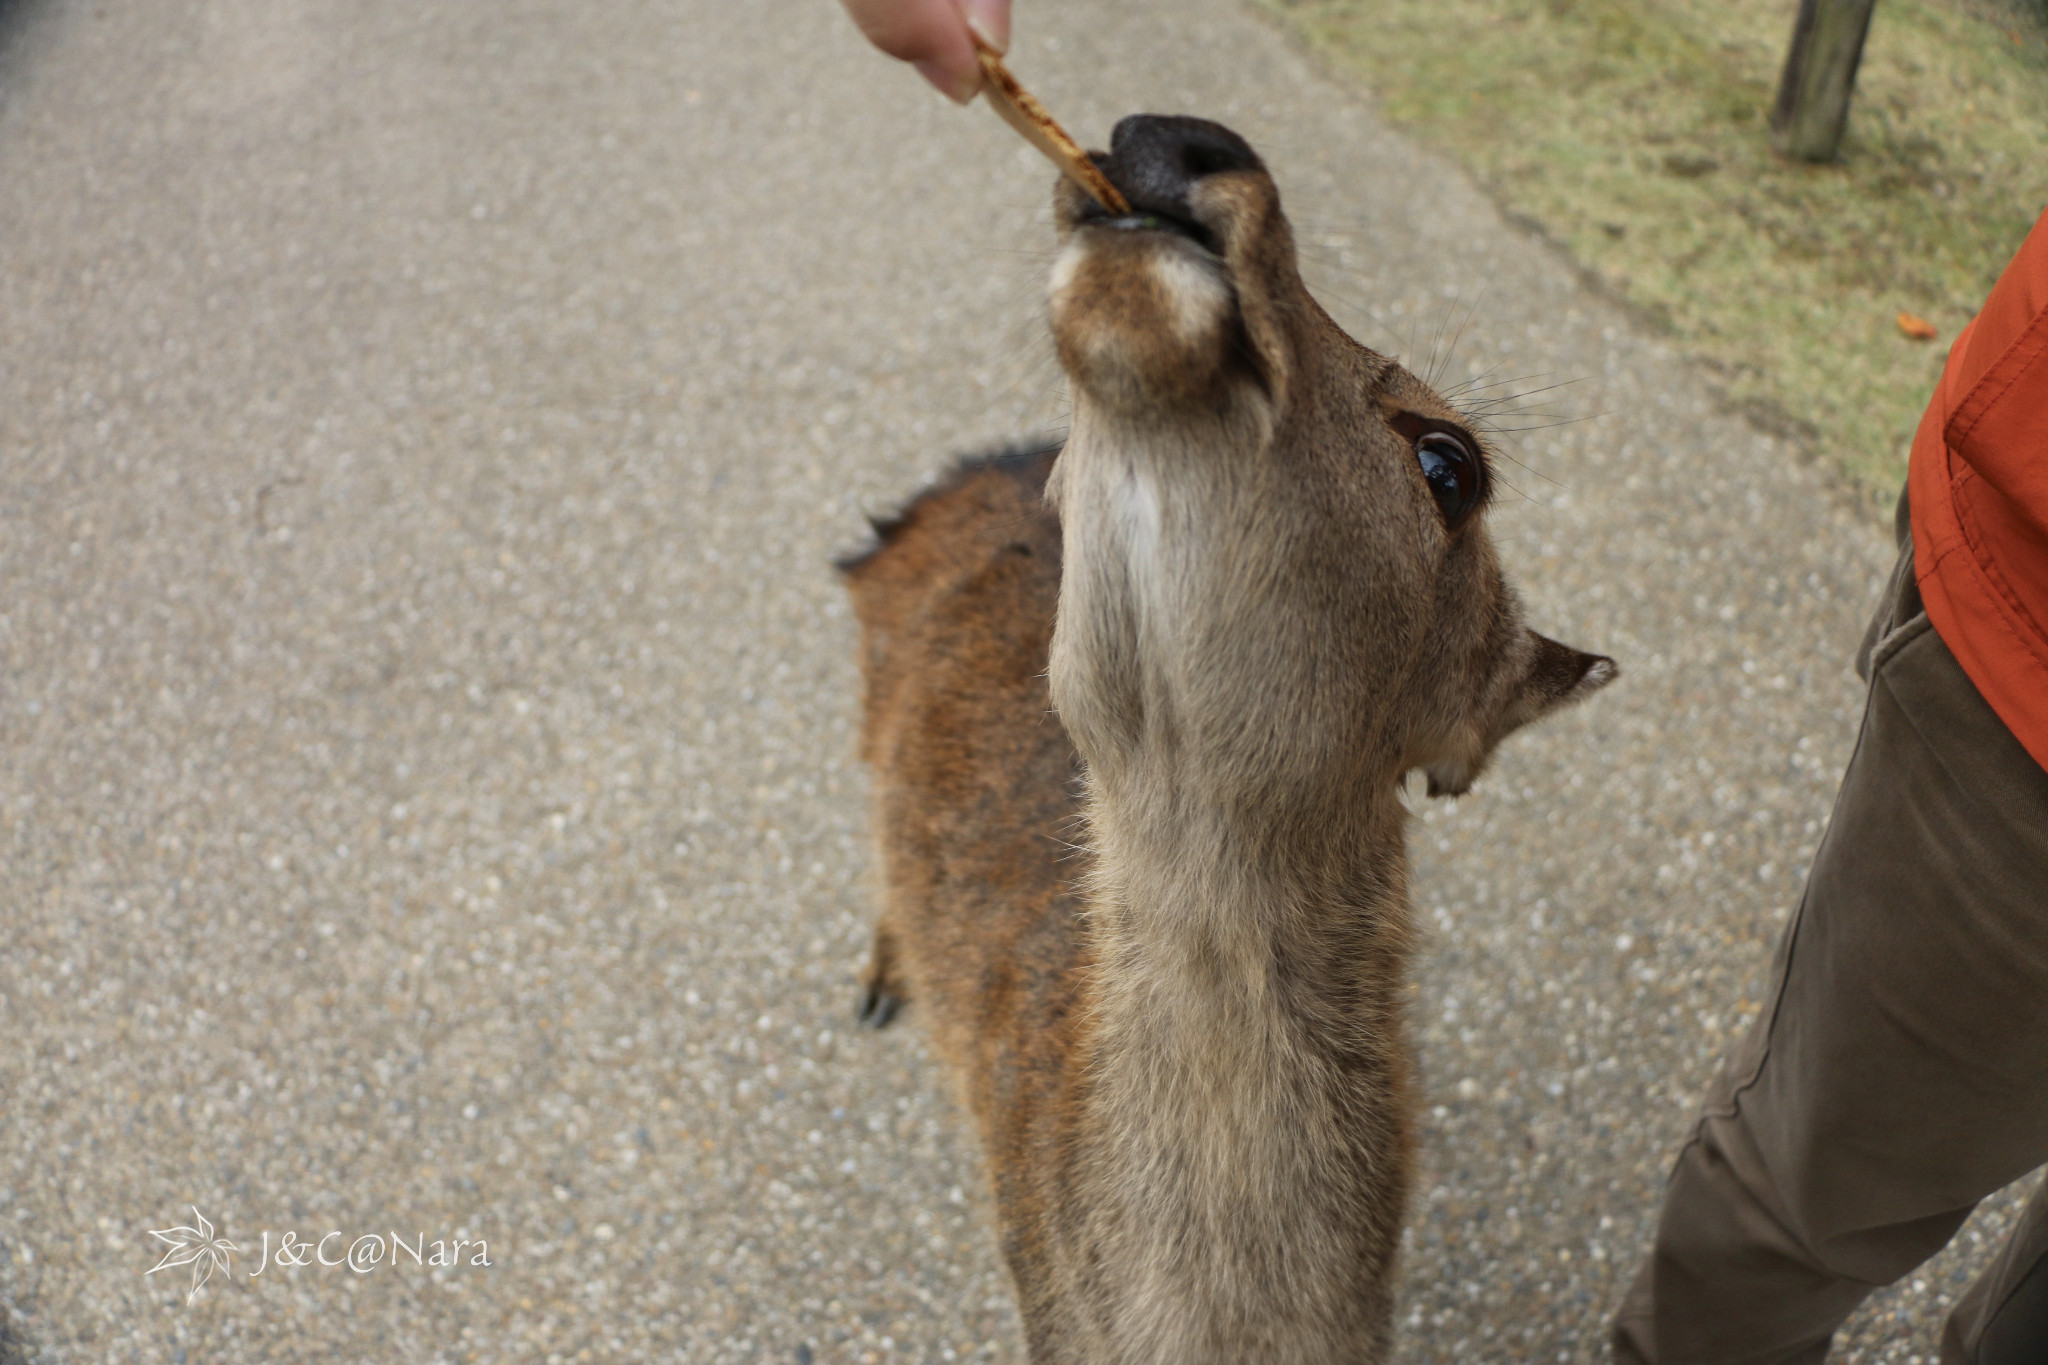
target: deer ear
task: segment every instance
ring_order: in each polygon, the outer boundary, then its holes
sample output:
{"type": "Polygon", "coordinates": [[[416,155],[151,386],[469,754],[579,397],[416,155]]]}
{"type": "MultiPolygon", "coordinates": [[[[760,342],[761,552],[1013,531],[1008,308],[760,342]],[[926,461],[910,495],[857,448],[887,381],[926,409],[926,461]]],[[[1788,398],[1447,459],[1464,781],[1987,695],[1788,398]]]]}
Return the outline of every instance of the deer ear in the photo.
{"type": "Polygon", "coordinates": [[[1524,673],[1477,750],[1468,756],[1448,757],[1425,767],[1429,796],[1459,795],[1467,791],[1500,741],[1516,729],[1561,708],[1576,703],[1613,680],[1619,671],[1612,658],[1586,653],[1529,630],[1528,638],[1532,647],[1524,673]]]}
{"type": "Polygon", "coordinates": [[[1510,703],[1507,729],[1516,728],[1564,706],[1576,703],[1613,680],[1619,673],[1613,659],[1583,652],[1530,630],[1535,652],[1515,702],[1510,703]]]}

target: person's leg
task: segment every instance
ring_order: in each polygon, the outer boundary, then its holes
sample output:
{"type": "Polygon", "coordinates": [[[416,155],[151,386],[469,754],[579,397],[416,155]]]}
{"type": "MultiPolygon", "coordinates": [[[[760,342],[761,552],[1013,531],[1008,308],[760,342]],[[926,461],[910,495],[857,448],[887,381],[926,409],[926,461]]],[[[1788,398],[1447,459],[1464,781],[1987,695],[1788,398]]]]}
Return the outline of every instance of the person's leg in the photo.
{"type": "Polygon", "coordinates": [[[1942,1247],[1979,1199],[2048,1159],[2048,811],[2048,777],[1990,711],[1920,610],[1907,551],[1866,654],[1871,690],[1861,734],[1799,908],[1780,943],[1766,1008],[1708,1093],[1701,1122],[1672,1174],[1654,1245],[1615,1323],[1615,1357],[1628,1365],[1792,1365],[1823,1360],[1834,1329],[1873,1288],[1891,1282],[1942,1247]]]}
{"type": "Polygon", "coordinates": [[[2036,1188],[2021,1218],[1993,1263],[1977,1278],[1949,1318],[1942,1341],[1941,1365],[2039,1365],[2048,1360],[2048,1183],[2036,1188]]]}

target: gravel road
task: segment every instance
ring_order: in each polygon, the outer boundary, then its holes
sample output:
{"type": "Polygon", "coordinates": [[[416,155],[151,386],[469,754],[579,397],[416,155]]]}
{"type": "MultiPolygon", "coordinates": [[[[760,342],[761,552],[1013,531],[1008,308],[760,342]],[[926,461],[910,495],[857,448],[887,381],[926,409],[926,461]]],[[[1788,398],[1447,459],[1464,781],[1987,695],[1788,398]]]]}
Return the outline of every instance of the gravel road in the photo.
{"type": "MultiPolygon", "coordinates": [[[[829,3],[24,0],[0,19],[0,906],[0,1362],[925,1361],[1022,1358],[977,1173],[915,1028],[849,1028],[871,905],[849,618],[826,560],[957,452],[1060,428],[1063,398],[1040,318],[1051,174],[984,110],[957,111],[865,49],[829,3]],[[144,1274],[195,1214],[238,1249],[189,1304],[190,1268],[144,1274]]],[[[1712,379],[1581,284],[1568,265],[1231,0],[1030,0],[1013,65],[1087,141],[1135,109],[1212,115],[1242,130],[1276,168],[1317,290],[1362,339],[1445,376],[1542,392],[1500,413],[1516,459],[1495,525],[1542,630],[1618,658],[1626,676],[1591,706],[1519,739],[1468,798],[1423,809],[1413,832],[1426,953],[1414,1001],[1431,1108],[1402,1309],[1405,1361],[1592,1361],[1696,1092],[1748,1014],[1853,738],[1861,697],[1847,662],[1891,555],[1883,517],[1713,399],[1712,379]]],[[[1988,1211],[1951,1254],[1857,1319],[1849,1360],[1915,1360],[2002,1211],[1988,1211]]]]}

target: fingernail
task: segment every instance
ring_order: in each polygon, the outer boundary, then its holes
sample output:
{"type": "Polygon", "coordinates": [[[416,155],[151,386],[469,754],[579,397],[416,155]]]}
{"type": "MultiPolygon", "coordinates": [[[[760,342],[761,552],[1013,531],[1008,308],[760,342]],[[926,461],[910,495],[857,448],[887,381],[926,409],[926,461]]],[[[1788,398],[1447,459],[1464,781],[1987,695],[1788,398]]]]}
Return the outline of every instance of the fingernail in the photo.
{"type": "Polygon", "coordinates": [[[969,27],[982,41],[999,53],[1007,53],[1010,37],[1010,0],[961,0],[962,13],[969,27]]]}
{"type": "Polygon", "coordinates": [[[925,60],[914,63],[915,68],[930,84],[956,103],[965,104],[971,101],[979,89],[981,77],[978,66],[970,71],[961,71],[934,60],[925,60]]]}

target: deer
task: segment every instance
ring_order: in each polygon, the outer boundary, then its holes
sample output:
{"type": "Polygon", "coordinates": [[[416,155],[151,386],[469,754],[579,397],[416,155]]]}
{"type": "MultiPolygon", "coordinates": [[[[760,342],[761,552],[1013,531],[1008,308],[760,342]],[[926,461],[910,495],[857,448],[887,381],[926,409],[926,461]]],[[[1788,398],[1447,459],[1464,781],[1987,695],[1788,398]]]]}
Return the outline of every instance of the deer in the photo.
{"type": "Polygon", "coordinates": [[[1420,770],[1430,795],[1465,793],[1507,734],[1606,685],[1616,665],[1533,632],[1485,529],[1491,452],[1468,419],[1398,362],[1353,341],[1309,295],[1273,177],[1242,136],[1201,118],[1138,114],[1115,126],[1110,152],[1089,154],[1132,206],[1116,215],[1067,182],[1057,189],[1048,319],[1073,406],[1064,442],[964,461],[839,563],[855,609],[883,907],[860,988],[861,1021],[880,1028],[911,1004],[979,1137],[1030,1359],[1043,1365],[1383,1362],[1391,1347],[1395,1263],[1414,1164],[1416,1084],[1403,1026],[1413,938],[1404,837],[1408,775],[1420,770]]]}

